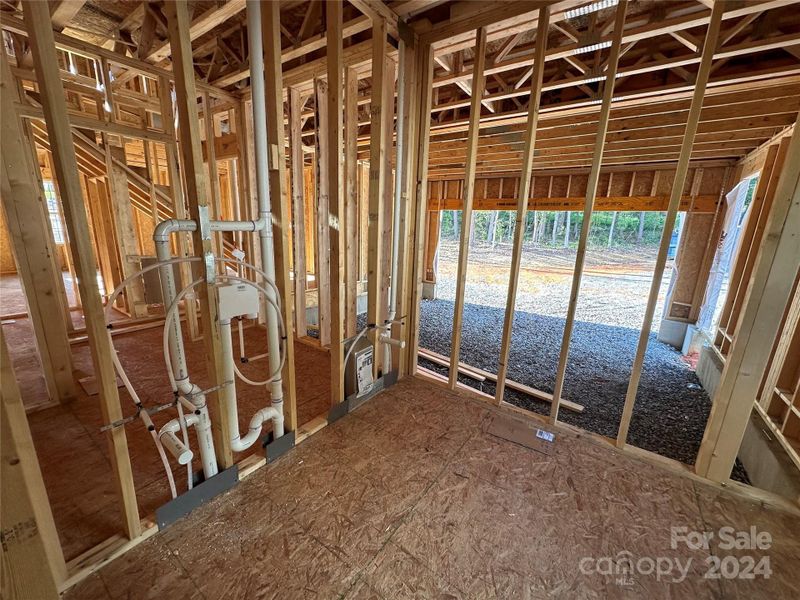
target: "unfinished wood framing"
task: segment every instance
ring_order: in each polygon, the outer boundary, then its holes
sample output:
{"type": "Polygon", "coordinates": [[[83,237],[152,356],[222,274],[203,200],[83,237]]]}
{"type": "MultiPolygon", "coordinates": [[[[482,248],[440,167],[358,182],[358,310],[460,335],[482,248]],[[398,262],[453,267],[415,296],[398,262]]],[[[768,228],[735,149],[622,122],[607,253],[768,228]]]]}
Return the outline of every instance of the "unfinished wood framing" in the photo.
{"type": "MultiPolygon", "coordinates": [[[[475,169],[477,157],[481,104],[485,83],[486,39],[487,33],[485,28],[480,28],[476,33],[476,63],[471,84],[472,100],[470,111],[470,123],[467,141],[467,155],[464,182],[464,204],[462,215],[453,322],[453,333],[450,362],[457,365],[460,360],[460,350],[465,291],[469,249],[470,230],[475,184],[475,169]]],[[[451,369],[449,376],[450,389],[455,389],[458,376],[457,369],[451,369]]]]}
{"type": "Polygon", "coordinates": [[[420,320],[420,308],[427,265],[424,261],[429,230],[426,226],[428,179],[428,152],[430,137],[430,109],[433,100],[432,83],[434,68],[434,51],[430,45],[423,45],[418,52],[418,62],[415,68],[419,74],[420,85],[418,110],[416,142],[413,146],[417,148],[416,161],[411,162],[409,171],[413,171],[413,192],[411,198],[414,208],[412,212],[416,233],[409,258],[413,261],[410,266],[412,284],[409,289],[409,337],[407,354],[409,367],[407,372],[411,375],[416,374],[418,359],[420,320]]]}
{"type": "MultiPolygon", "coordinates": [[[[176,103],[180,126],[179,130],[180,148],[185,175],[186,195],[190,218],[198,224],[192,237],[195,256],[205,257],[213,253],[213,235],[210,229],[211,198],[207,187],[202,155],[199,118],[196,99],[197,94],[192,66],[189,35],[189,19],[187,6],[177,3],[169,3],[166,8],[175,77],[176,103]]],[[[202,264],[205,281],[196,287],[200,309],[200,316],[206,353],[207,375],[213,388],[224,383],[221,360],[222,349],[218,321],[218,300],[214,286],[217,266],[204,260],[202,264]]],[[[213,420],[214,442],[217,460],[221,468],[227,468],[235,464],[229,436],[228,413],[219,393],[213,392],[208,396],[213,420]]]]}
{"type": "Polygon", "coordinates": [[[398,149],[395,162],[398,166],[395,175],[396,180],[395,193],[399,195],[398,222],[394,224],[398,229],[397,261],[398,265],[396,280],[391,282],[396,303],[392,332],[392,336],[400,346],[392,354],[392,369],[400,377],[406,376],[409,370],[408,355],[401,351],[409,336],[409,325],[407,316],[411,305],[408,291],[413,289],[412,279],[413,271],[410,263],[413,245],[412,240],[417,234],[417,224],[410,198],[416,175],[413,168],[415,164],[418,151],[418,106],[420,98],[416,92],[421,78],[417,66],[417,50],[415,40],[407,37],[401,40],[399,47],[401,53],[399,85],[403,85],[402,94],[398,94],[398,116],[397,131],[398,141],[402,135],[402,144],[398,143],[398,149]]]}
{"type": "Polygon", "coordinates": [[[319,78],[314,81],[316,109],[315,119],[317,128],[315,160],[316,222],[316,245],[315,276],[318,295],[318,324],[320,345],[331,346],[331,284],[331,248],[330,203],[331,175],[329,171],[330,163],[329,133],[330,129],[329,112],[328,81],[319,78]]]}
{"type": "Polygon", "coordinates": [[[345,70],[344,97],[344,216],[345,296],[344,302],[345,316],[345,337],[350,338],[356,335],[357,304],[359,271],[358,220],[359,200],[357,174],[358,163],[357,150],[358,124],[358,79],[356,71],[348,66],[345,70]]]}
{"type": "MultiPolygon", "coordinates": [[[[56,258],[46,217],[43,194],[36,176],[30,153],[17,151],[26,145],[20,120],[13,116],[6,116],[2,121],[2,153],[4,157],[2,168],[2,200],[5,219],[10,235],[15,259],[25,294],[28,314],[32,323],[48,393],[52,401],[66,402],[75,397],[75,386],[72,376],[72,358],[70,353],[65,322],[59,319],[51,320],[50,316],[64,313],[57,290],[61,284],[61,274],[56,268],[56,258]]],[[[14,102],[15,91],[6,55],[2,50],[2,103],[6,107],[14,102]]]]}
{"type": "MultiPolygon", "coordinates": [[[[114,370],[110,359],[111,351],[96,276],[96,263],[89,239],[89,229],[78,176],[78,169],[70,131],[63,90],[60,83],[48,7],[38,3],[26,3],[24,7],[35,68],[41,79],[40,88],[42,104],[54,157],[54,167],[58,177],[67,227],[72,244],[73,260],[78,278],[83,309],[100,397],[104,423],[109,424],[120,419],[122,414],[114,370]]],[[[122,530],[129,539],[137,537],[141,530],[125,431],[120,428],[112,428],[107,434],[111,460],[122,516],[122,530]]]]}
{"type": "Polygon", "coordinates": [[[384,121],[383,114],[384,106],[388,111],[388,100],[385,83],[386,23],[381,19],[374,19],[372,31],[372,79],[374,92],[370,108],[370,118],[371,126],[369,186],[368,281],[368,297],[367,326],[372,328],[373,356],[373,376],[377,376],[382,354],[382,346],[379,342],[380,331],[376,327],[383,324],[385,311],[379,302],[383,260],[383,204],[387,182],[387,175],[385,171],[384,121]]]}
{"type": "MultiPolygon", "coordinates": [[[[179,169],[179,154],[177,141],[173,140],[164,145],[166,164],[166,180],[169,185],[173,211],[176,218],[188,218],[183,183],[179,169]]],[[[162,75],[158,80],[159,88],[161,116],[165,131],[175,137],[173,106],[171,99],[171,89],[169,79],[162,75]]],[[[190,338],[193,340],[198,339],[199,333],[198,315],[194,300],[184,301],[184,309],[186,314],[190,338]]],[[[187,236],[182,234],[177,236],[177,256],[182,257],[189,257],[191,248],[187,236]]],[[[181,266],[181,281],[182,287],[188,286],[192,280],[192,274],[191,265],[184,262],[181,266]]]]}
{"type": "MultiPolygon", "coordinates": [[[[158,533],[154,512],[192,485],[197,464],[170,485],[157,454],[166,447],[166,469],[185,463],[177,393],[162,371],[164,302],[159,269],[136,279],[139,269],[157,259],[153,232],[166,219],[183,228],[168,240],[179,288],[188,292],[177,309],[188,363],[207,400],[218,469],[246,478],[275,458],[276,447],[290,455],[261,472],[279,481],[268,502],[278,505],[286,483],[299,507],[312,487],[322,485],[338,517],[320,531],[315,520],[303,524],[301,536],[275,521],[291,559],[283,589],[317,592],[317,543],[352,562],[339,543],[350,538],[354,506],[382,538],[382,550],[410,554],[433,524],[424,510],[408,512],[406,486],[426,480],[419,507],[435,494],[480,494],[485,485],[532,507],[525,494],[551,482],[553,472],[528,464],[529,452],[505,446],[492,433],[495,419],[515,416],[542,441],[553,432],[559,457],[589,459],[586,448],[612,457],[590,482],[569,481],[585,515],[600,516],[606,486],[631,485],[629,464],[635,460],[698,483],[724,485],[773,508],[798,510],[779,484],[744,488],[741,465],[755,486],[768,479],[759,469],[779,464],[800,490],[800,12],[787,0],[678,2],[301,0],[269,3],[228,0],[195,9],[191,2],[118,3],[99,12],[95,2],[10,2],[2,12],[3,582],[12,597],[92,597],[97,577],[111,595],[139,597],[141,581],[118,589],[109,574],[117,572],[111,561],[158,533]],[[657,329],[659,343],[681,349],[681,394],[652,388],[649,349],[657,329]],[[224,295],[249,293],[249,283],[274,297],[279,323],[265,308],[272,304],[236,295],[248,310],[240,332],[222,340],[220,323],[236,304],[224,295]],[[281,346],[281,402],[262,343],[281,346]],[[335,479],[353,468],[368,487],[357,499],[335,479]],[[768,433],[769,460],[751,462],[752,431],[768,433]],[[385,471],[402,450],[422,450],[426,463],[385,471]],[[369,358],[344,362],[349,340],[371,355],[373,387],[368,387],[369,358]],[[429,484],[446,476],[441,464],[463,464],[456,487],[429,484]],[[603,373],[572,377],[610,347],[603,373]],[[422,527],[399,545],[384,544],[392,531],[422,527]],[[156,447],[142,451],[151,434],[133,430],[152,417],[156,447]],[[370,449],[369,461],[342,461],[358,445],[370,449]],[[260,414],[266,436],[241,427],[260,414]],[[123,280],[134,278],[111,306],[107,297],[123,280]],[[274,445],[281,407],[288,436],[274,445]],[[585,330],[609,342],[586,349],[585,330]],[[325,432],[292,459],[292,447],[325,432]],[[114,355],[124,363],[118,391],[114,355]],[[263,75],[251,47],[263,48],[263,75]]],[[[368,579],[355,581],[388,598],[396,595],[396,560],[375,563],[368,579]]],[[[481,502],[488,552],[496,550],[497,501],[481,502]]],[[[187,411],[188,448],[197,462],[202,455],[199,430],[187,411]]],[[[729,510],[696,486],[686,500],[729,510]]],[[[654,488],[659,506],[670,506],[681,490],[654,488]]],[[[364,592],[327,577],[337,597],[364,592]]],[[[169,578],[163,593],[184,590],[186,578],[169,578]]],[[[218,581],[208,577],[200,591],[219,596],[218,581]]],[[[569,501],[560,510],[559,528],[573,517],[569,501]]],[[[504,570],[493,570],[492,586],[506,585],[504,570]]],[[[513,535],[502,543],[539,551],[513,535]]],[[[204,525],[214,536],[228,517],[204,525]]],[[[464,558],[457,543],[447,561],[464,558]]],[[[181,561],[198,549],[181,546],[181,561]]]]}
{"type": "Polygon", "coordinates": [[[614,34],[609,58],[608,71],[606,75],[601,111],[591,170],[588,179],[582,226],[576,256],[567,315],[561,345],[553,393],[554,401],[551,405],[550,422],[557,422],[559,409],[566,371],[570,345],[579,295],[589,233],[604,152],[605,140],[613,94],[627,8],[627,0],[622,0],[618,5],[616,11],[614,34]]]}
{"type": "Polygon", "coordinates": [[[745,225],[742,233],[730,278],[729,287],[730,291],[727,296],[721,312],[715,343],[722,355],[727,355],[734,337],[750,279],[757,255],[763,240],[766,224],[770,216],[777,184],[784,166],[789,139],[784,137],[781,141],[769,145],[745,225]]]}
{"type": "MultiPolygon", "coordinates": [[[[342,4],[334,2],[326,4],[328,77],[328,119],[327,154],[328,200],[325,227],[329,229],[330,250],[329,255],[330,314],[331,322],[330,328],[331,344],[330,360],[331,368],[331,404],[335,405],[345,400],[344,375],[345,303],[346,299],[345,282],[345,199],[342,157],[345,149],[343,143],[344,76],[341,58],[343,49],[342,34],[342,4]]],[[[320,291],[320,309],[322,304],[320,291]]]]}
{"type": "Polygon", "coordinates": [[[765,377],[761,385],[760,396],[756,407],[763,416],[765,422],[784,447],[794,463],[800,467],[800,428],[798,409],[800,409],[800,284],[800,275],[795,282],[795,290],[785,312],[765,377]]]}
{"type": "MultiPolygon", "coordinates": [[[[269,149],[269,186],[276,198],[272,206],[273,218],[273,236],[275,263],[275,278],[283,308],[282,318],[287,330],[287,339],[292,341],[292,317],[290,271],[289,260],[291,241],[289,226],[291,219],[291,207],[286,191],[286,167],[284,138],[280,36],[280,6],[276,3],[269,3],[262,11],[262,30],[264,48],[265,84],[267,119],[267,141],[269,149]]],[[[299,425],[297,421],[297,401],[294,350],[293,343],[287,343],[284,350],[285,360],[282,374],[285,427],[287,431],[295,431],[299,425]]]]}
{"type": "Polygon", "coordinates": [[[66,579],[67,570],[38,462],[20,391],[13,371],[5,337],[0,329],[0,363],[3,383],[0,399],[2,403],[0,418],[1,435],[0,464],[3,484],[2,488],[0,521],[3,534],[3,543],[0,551],[4,594],[8,593],[10,598],[36,598],[56,600],[59,596],[57,586],[66,579]]]}
{"type": "Polygon", "coordinates": [[[689,162],[698,125],[704,97],[720,29],[725,2],[715,3],[703,47],[703,54],[699,71],[695,83],[695,88],[675,177],[673,181],[669,207],[663,230],[643,323],[640,334],[617,438],[617,446],[625,445],[638,389],[651,329],[654,312],[666,262],[669,243],[675,223],[680,199],[688,171],[689,162]]]}
{"type": "Polygon", "coordinates": [[[294,322],[297,335],[302,336],[307,335],[306,306],[306,286],[307,278],[306,255],[306,233],[304,218],[305,197],[304,190],[304,154],[301,135],[301,100],[299,91],[295,88],[289,88],[289,129],[291,160],[291,180],[294,253],[294,322]]]}
{"type": "Polygon", "coordinates": [[[550,7],[544,7],[539,10],[539,17],[537,25],[537,43],[533,66],[531,99],[529,105],[529,109],[522,168],[518,188],[517,209],[514,230],[514,237],[509,280],[497,377],[495,400],[498,404],[503,400],[507,374],[514,315],[522,254],[522,247],[531,182],[535,146],[544,69],[544,57],[547,45],[547,36],[543,34],[549,30],[550,7]]]}
{"type": "MultiPolygon", "coordinates": [[[[121,276],[125,279],[132,276],[138,269],[132,258],[140,254],[134,233],[133,215],[129,193],[127,174],[118,162],[108,160],[108,185],[110,192],[110,204],[115,228],[115,237],[120,256],[121,276]]],[[[147,310],[145,302],[143,285],[140,280],[135,280],[125,290],[129,313],[136,318],[146,316],[147,310]]],[[[124,164],[125,158],[123,148],[110,148],[110,157],[117,153],[116,159],[124,164]]]]}
{"type": "Polygon", "coordinates": [[[768,363],[780,326],[779,318],[790,301],[796,279],[800,270],[800,115],[787,150],[786,161],[777,185],[772,215],[767,226],[766,236],[754,268],[741,323],[724,368],[696,464],[696,473],[715,481],[725,481],[729,478],[760,383],[768,363]]]}

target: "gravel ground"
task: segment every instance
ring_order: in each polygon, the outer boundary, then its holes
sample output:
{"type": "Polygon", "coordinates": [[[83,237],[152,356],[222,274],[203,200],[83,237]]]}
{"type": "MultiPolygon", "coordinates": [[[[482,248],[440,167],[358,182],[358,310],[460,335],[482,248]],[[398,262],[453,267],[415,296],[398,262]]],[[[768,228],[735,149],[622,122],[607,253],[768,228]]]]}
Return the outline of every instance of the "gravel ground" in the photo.
{"type": "MultiPolygon", "coordinates": [[[[655,251],[630,253],[590,251],[581,290],[565,379],[564,397],[586,406],[582,415],[561,409],[560,420],[605,436],[616,437],[650,284],[655,251]]],[[[628,438],[631,444],[689,464],[694,464],[712,403],[696,376],[673,348],[656,340],[656,334],[651,334],[628,438]]],[[[512,337],[509,378],[552,394],[570,289],[574,250],[529,251],[524,258],[512,337]]],[[[507,250],[478,252],[469,269],[460,360],[474,366],[496,373],[503,325],[508,269],[507,250]]],[[[455,275],[453,244],[444,243],[440,253],[436,301],[423,301],[420,346],[448,356],[450,351],[455,275]]],[[[508,389],[505,400],[540,414],[549,414],[549,405],[508,389]]],[[[494,395],[494,385],[460,376],[459,381],[494,395]]],[[[421,359],[420,364],[443,374],[448,370],[421,359]]],[[[660,291],[662,302],[670,279],[667,275],[660,291]]],[[[735,469],[735,479],[747,480],[743,469],[735,469]]],[[[660,305],[656,311],[656,329],[661,312],[660,305]]]]}
{"type": "MultiPolygon", "coordinates": [[[[643,319],[655,261],[656,248],[625,249],[588,249],[576,313],[576,320],[626,327],[640,328],[643,319]]],[[[537,247],[526,249],[523,255],[516,309],[541,315],[565,318],[571,289],[575,257],[575,249],[537,247]]],[[[486,245],[475,245],[471,251],[468,267],[465,302],[505,309],[510,268],[510,246],[503,244],[493,249],[486,245]]],[[[441,242],[438,264],[437,298],[454,302],[458,247],[453,239],[441,242]]],[[[668,264],[659,293],[659,298],[654,315],[654,327],[658,325],[672,270],[668,264]]]]}

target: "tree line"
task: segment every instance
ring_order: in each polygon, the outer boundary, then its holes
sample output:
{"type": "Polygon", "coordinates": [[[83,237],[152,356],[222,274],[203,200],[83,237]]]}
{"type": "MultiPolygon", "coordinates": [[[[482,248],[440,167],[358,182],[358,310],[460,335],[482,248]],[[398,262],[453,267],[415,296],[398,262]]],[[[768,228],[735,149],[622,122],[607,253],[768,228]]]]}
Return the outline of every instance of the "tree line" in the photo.
{"type": "MultiPolygon", "coordinates": [[[[636,245],[658,245],[665,220],[665,212],[597,212],[593,213],[588,242],[592,246],[622,247],[636,245]]],[[[569,247],[577,243],[583,220],[583,213],[570,211],[527,211],[523,243],[527,245],[558,247],[569,247]]],[[[488,211],[473,211],[470,227],[470,245],[477,241],[493,245],[513,242],[516,211],[488,211]]],[[[442,212],[440,223],[440,237],[444,239],[459,239],[462,225],[462,210],[447,210],[442,212]]]]}

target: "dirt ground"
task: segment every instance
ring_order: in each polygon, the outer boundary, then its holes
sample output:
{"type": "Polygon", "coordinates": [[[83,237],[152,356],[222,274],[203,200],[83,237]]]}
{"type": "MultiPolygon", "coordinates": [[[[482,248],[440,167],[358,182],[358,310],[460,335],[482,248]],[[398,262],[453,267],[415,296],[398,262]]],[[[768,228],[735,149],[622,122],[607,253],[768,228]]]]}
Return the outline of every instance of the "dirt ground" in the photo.
{"type": "MultiPolygon", "coordinates": [[[[642,324],[658,248],[648,246],[625,249],[588,249],[575,319],[580,321],[640,329],[642,324]]],[[[575,249],[529,247],[524,249],[516,306],[516,310],[554,317],[566,317],[575,259],[575,249]]],[[[511,244],[497,244],[493,250],[488,244],[476,244],[470,249],[465,302],[498,308],[505,308],[510,270],[511,244]]],[[[453,301],[455,297],[458,247],[456,240],[442,240],[440,244],[437,277],[437,298],[453,301]]],[[[664,275],[654,316],[653,328],[657,330],[673,267],[668,264],[664,275]]]]}

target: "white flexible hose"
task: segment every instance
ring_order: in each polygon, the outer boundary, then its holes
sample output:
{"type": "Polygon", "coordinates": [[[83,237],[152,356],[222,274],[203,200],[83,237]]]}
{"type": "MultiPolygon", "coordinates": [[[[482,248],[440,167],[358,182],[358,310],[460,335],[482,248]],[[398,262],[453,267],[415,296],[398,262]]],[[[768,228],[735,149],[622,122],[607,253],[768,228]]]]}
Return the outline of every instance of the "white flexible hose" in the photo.
{"type": "Polygon", "coordinates": [[[173,499],[177,497],[177,490],[173,474],[171,469],[164,449],[161,443],[157,432],[154,427],[150,431],[153,438],[166,473],[168,480],[171,494],[173,499]]]}
{"type": "MultiPolygon", "coordinates": [[[[171,493],[173,498],[178,497],[173,474],[164,450],[151,419],[148,413],[142,408],[139,414],[146,428],[151,432],[168,479],[171,493]]],[[[137,406],[137,408],[141,407],[141,402],[127,375],[119,361],[117,354],[114,348],[110,330],[108,330],[108,335],[111,346],[111,357],[116,371],[132,399],[137,406]]]]}
{"type": "MultiPolygon", "coordinates": [[[[172,360],[169,351],[169,341],[168,332],[180,302],[191,289],[203,282],[206,278],[198,278],[179,292],[167,310],[164,328],[163,344],[164,358],[171,387],[174,393],[178,391],[172,368],[172,360]]],[[[237,276],[223,275],[220,279],[236,281],[252,286],[263,294],[269,303],[280,313],[279,307],[269,296],[265,288],[249,280],[237,276]]],[[[285,347],[280,353],[280,363],[278,369],[263,382],[254,382],[249,385],[267,385],[279,377],[285,363],[285,347]]],[[[278,318],[280,338],[285,339],[285,326],[282,319],[278,318]]]]}
{"type": "MultiPolygon", "coordinates": [[[[275,308],[278,315],[279,332],[282,340],[285,340],[285,325],[281,317],[281,302],[279,290],[274,282],[267,276],[265,272],[254,265],[237,259],[224,258],[214,258],[219,262],[234,262],[263,276],[263,282],[270,286],[276,295],[274,301],[263,287],[241,277],[223,276],[226,279],[239,281],[252,286],[262,293],[275,308]]],[[[120,283],[108,298],[105,310],[106,324],[111,325],[111,313],[115,301],[124,288],[147,272],[171,264],[202,261],[202,257],[180,257],[172,259],[159,261],[140,270],[120,283]]],[[[163,446],[148,413],[144,409],[140,409],[140,418],[151,433],[167,477],[172,497],[177,498],[177,491],[172,471],[163,446]]],[[[120,362],[115,349],[110,329],[108,333],[111,350],[112,362],[126,389],[139,409],[142,405],[140,399],[120,362]]],[[[164,331],[167,332],[179,300],[183,298],[188,290],[194,288],[202,279],[198,279],[183,290],[173,302],[166,317],[164,331]]],[[[256,386],[269,384],[280,374],[285,363],[285,351],[282,350],[279,370],[264,382],[254,382],[244,377],[234,365],[235,370],[241,379],[247,383],[256,386]]],[[[174,378],[168,346],[168,339],[165,334],[164,338],[166,359],[171,387],[175,393],[177,388],[174,378]]],[[[177,407],[184,445],[189,446],[188,434],[181,402],[177,402],[177,407]]],[[[191,460],[187,465],[187,488],[192,490],[193,482],[191,460]]]]}
{"type": "Polygon", "coordinates": [[[179,257],[163,261],[159,261],[141,269],[121,282],[114,290],[108,299],[104,310],[107,324],[110,324],[111,312],[113,309],[113,304],[124,288],[147,272],[164,266],[170,264],[175,264],[185,262],[198,262],[203,259],[200,257],[179,257]]]}
{"type": "MultiPolygon", "coordinates": [[[[178,418],[184,446],[189,449],[189,439],[184,414],[182,402],[177,402],[176,405],[179,417],[178,418]]],[[[191,490],[193,486],[193,475],[192,462],[191,459],[187,462],[187,489],[191,490]]]]}
{"type": "Polygon", "coordinates": [[[370,329],[381,330],[389,330],[394,322],[389,322],[385,324],[372,327],[366,327],[359,332],[351,344],[345,356],[342,364],[342,368],[345,368],[350,357],[355,348],[357,343],[370,329]]]}
{"type": "Polygon", "coordinates": [[[249,385],[257,387],[264,385],[268,385],[271,381],[267,380],[263,381],[253,381],[248,378],[244,375],[241,372],[237,366],[235,360],[233,363],[233,367],[236,374],[243,382],[249,385]]]}
{"type": "Polygon", "coordinates": [[[238,332],[240,352],[240,359],[245,357],[245,352],[244,335],[242,323],[242,319],[240,317],[238,320],[238,332]]]}

